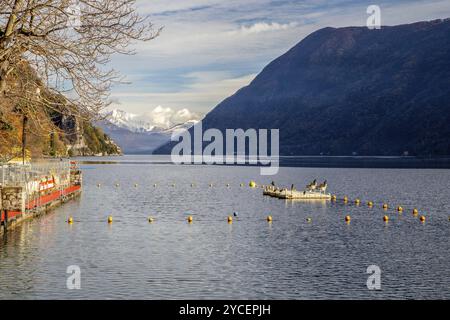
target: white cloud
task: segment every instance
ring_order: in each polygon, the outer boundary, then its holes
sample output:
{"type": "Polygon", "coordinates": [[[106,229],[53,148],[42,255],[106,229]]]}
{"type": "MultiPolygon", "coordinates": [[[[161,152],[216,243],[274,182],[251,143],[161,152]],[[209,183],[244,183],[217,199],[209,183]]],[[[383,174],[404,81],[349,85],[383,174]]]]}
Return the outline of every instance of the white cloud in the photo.
{"type": "Polygon", "coordinates": [[[254,78],[257,74],[251,74],[235,77],[226,72],[195,72],[182,75],[189,83],[182,89],[164,92],[150,92],[145,90],[139,91],[116,92],[111,96],[116,100],[121,101],[120,105],[115,104],[110,108],[117,108],[134,113],[143,113],[153,106],[166,106],[163,108],[161,107],[146,113],[158,118],[160,123],[164,123],[166,116],[175,110],[180,110],[180,117],[188,111],[201,116],[208,110],[215,106],[225,98],[233,94],[241,88],[248,85],[254,78]]]}
{"type": "Polygon", "coordinates": [[[158,106],[150,112],[139,116],[140,119],[150,122],[152,125],[163,128],[167,129],[172,127],[175,125],[184,123],[191,120],[201,120],[201,118],[198,114],[194,113],[189,110],[185,108],[177,111],[171,108],[167,107],[158,106]]]}
{"type": "Polygon", "coordinates": [[[241,26],[241,28],[237,31],[231,31],[230,34],[237,34],[241,33],[245,35],[251,34],[255,34],[263,32],[277,31],[281,31],[296,27],[299,23],[294,22],[283,24],[278,23],[274,22],[270,23],[261,22],[248,26],[241,26]]]}
{"type": "MultiPolygon", "coordinates": [[[[241,87],[248,84],[263,67],[293,46],[313,31],[329,26],[335,27],[365,25],[367,17],[366,10],[368,4],[364,2],[341,0],[332,1],[320,0],[291,1],[287,0],[144,0],[138,0],[139,13],[150,14],[150,20],[157,26],[165,26],[164,30],[160,37],[153,41],[138,44],[136,47],[138,54],[132,57],[118,57],[114,59],[115,67],[133,80],[133,86],[114,88],[113,97],[119,99],[124,109],[139,113],[159,105],[175,110],[187,109],[199,113],[206,113],[228,96],[232,94],[241,87]]],[[[381,5],[383,25],[392,25],[439,18],[450,17],[450,0],[380,0],[377,4],[381,5]]]]}

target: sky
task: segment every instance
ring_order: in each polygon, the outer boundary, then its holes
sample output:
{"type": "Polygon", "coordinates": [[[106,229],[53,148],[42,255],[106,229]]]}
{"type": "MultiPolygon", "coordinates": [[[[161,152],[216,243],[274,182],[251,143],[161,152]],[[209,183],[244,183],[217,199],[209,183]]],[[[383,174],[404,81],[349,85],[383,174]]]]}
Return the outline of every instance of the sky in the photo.
{"type": "Polygon", "coordinates": [[[250,83],[259,72],[270,62],[287,51],[309,34],[324,27],[365,26],[368,18],[367,7],[373,4],[380,6],[382,25],[394,25],[450,17],[450,0],[428,0],[366,1],[344,0],[327,1],[321,0],[137,0],[138,13],[147,16],[156,28],[163,27],[162,33],[154,40],[133,45],[137,55],[131,56],[114,56],[113,67],[124,75],[129,84],[114,87],[111,98],[114,102],[110,109],[117,108],[131,113],[144,114],[149,118],[156,117],[161,121],[161,117],[176,117],[179,121],[202,117],[224,99],[250,83]]]}

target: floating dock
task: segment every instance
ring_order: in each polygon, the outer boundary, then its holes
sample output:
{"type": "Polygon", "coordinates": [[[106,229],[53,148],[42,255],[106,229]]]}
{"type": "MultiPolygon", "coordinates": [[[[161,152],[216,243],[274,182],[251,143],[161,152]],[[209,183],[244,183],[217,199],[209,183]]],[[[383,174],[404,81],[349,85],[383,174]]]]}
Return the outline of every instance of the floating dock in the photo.
{"type": "Polygon", "coordinates": [[[280,199],[299,200],[331,200],[331,194],[319,192],[311,191],[301,191],[285,189],[281,189],[273,187],[268,187],[264,189],[263,194],[264,196],[268,196],[280,199]]]}
{"type": "Polygon", "coordinates": [[[13,228],[25,220],[44,214],[51,208],[59,205],[79,195],[82,189],[82,174],[78,167],[76,162],[66,161],[54,161],[50,162],[25,165],[5,165],[0,168],[1,181],[0,188],[0,235],[7,229],[13,228]]]}

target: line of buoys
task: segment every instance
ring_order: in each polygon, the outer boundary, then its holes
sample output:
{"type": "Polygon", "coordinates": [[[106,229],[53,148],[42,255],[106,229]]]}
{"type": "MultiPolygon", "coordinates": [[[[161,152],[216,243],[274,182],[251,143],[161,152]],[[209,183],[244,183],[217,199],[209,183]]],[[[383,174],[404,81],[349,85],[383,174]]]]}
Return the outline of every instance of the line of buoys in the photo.
{"type": "Polygon", "coordinates": [[[268,223],[269,221],[269,223],[273,222],[273,220],[272,216],[268,216],[266,219],[268,223]]]}
{"type": "Polygon", "coordinates": [[[109,216],[107,220],[108,223],[111,224],[113,223],[113,217],[111,216],[109,216]]]}

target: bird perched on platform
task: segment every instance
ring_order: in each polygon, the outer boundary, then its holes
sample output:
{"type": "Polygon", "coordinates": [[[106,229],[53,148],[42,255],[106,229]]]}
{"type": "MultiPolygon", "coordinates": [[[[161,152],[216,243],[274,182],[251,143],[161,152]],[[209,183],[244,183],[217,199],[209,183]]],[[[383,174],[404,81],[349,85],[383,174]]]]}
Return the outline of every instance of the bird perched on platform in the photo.
{"type": "Polygon", "coordinates": [[[313,191],[316,190],[317,186],[317,182],[316,178],[313,182],[307,185],[307,190],[313,191]]]}
{"type": "Polygon", "coordinates": [[[318,186],[319,191],[324,192],[326,192],[328,185],[327,186],[327,181],[326,179],[323,183],[318,186]]]}

